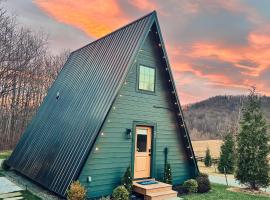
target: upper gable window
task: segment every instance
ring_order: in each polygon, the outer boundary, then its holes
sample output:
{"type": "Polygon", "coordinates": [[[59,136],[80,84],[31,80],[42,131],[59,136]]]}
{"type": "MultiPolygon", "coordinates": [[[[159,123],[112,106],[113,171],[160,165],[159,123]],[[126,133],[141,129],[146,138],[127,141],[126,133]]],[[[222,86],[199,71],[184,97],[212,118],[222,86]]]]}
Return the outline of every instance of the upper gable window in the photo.
{"type": "Polygon", "coordinates": [[[138,89],[141,90],[153,92],[155,91],[155,69],[151,67],[148,67],[141,65],[139,67],[139,82],[138,89]]]}

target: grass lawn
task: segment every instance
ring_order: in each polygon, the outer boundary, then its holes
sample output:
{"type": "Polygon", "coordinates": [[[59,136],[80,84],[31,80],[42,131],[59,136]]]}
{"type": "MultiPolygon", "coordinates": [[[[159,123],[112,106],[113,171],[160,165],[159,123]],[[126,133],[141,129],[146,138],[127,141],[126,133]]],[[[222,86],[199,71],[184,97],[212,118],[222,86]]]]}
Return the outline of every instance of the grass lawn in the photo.
{"type": "Polygon", "coordinates": [[[5,159],[11,155],[12,151],[2,151],[4,152],[0,152],[0,159],[5,159]]]}
{"type": "Polygon", "coordinates": [[[270,199],[269,197],[265,197],[252,195],[234,192],[233,192],[226,190],[227,187],[223,185],[216,184],[212,184],[212,191],[208,193],[202,194],[194,194],[183,196],[184,200],[268,200],[270,199]]]}
{"type": "Polygon", "coordinates": [[[42,199],[32,194],[31,192],[27,191],[23,191],[21,193],[24,195],[21,195],[25,198],[23,199],[32,200],[40,200],[42,199]]]}

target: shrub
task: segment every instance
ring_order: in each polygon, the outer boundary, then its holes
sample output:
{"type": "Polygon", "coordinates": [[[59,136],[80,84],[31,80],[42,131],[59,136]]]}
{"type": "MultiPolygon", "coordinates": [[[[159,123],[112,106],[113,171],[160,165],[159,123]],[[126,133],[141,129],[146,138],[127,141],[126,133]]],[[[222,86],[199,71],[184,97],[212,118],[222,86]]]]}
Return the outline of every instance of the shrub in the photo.
{"type": "Polygon", "coordinates": [[[122,186],[119,186],[113,190],[113,194],[112,195],[114,200],[129,200],[129,193],[127,189],[126,190],[125,186],[121,185],[122,186]]]}
{"type": "Polygon", "coordinates": [[[207,147],[206,154],[204,162],[206,167],[210,167],[212,164],[212,159],[210,153],[210,149],[208,148],[207,147]]]}
{"type": "Polygon", "coordinates": [[[76,182],[73,182],[70,186],[69,190],[67,192],[67,199],[70,200],[82,200],[86,199],[86,191],[85,187],[81,185],[79,181],[74,181],[76,182]]]}
{"type": "Polygon", "coordinates": [[[190,180],[185,181],[183,185],[186,189],[187,189],[188,193],[196,193],[198,189],[198,185],[197,181],[193,179],[188,179],[190,180]]]}
{"type": "Polygon", "coordinates": [[[126,169],[126,171],[123,177],[122,178],[121,183],[128,191],[130,193],[132,192],[132,188],[133,186],[131,173],[130,166],[126,169]]]}
{"type": "Polygon", "coordinates": [[[7,160],[6,159],[2,162],[1,167],[2,169],[6,171],[8,171],[10,168],[9,164],[8,166],[7,164],[7,160]]]}
{"type": "Polygon", "coordinates": [[[172,184],[172,174],[171,167],[169,163],[168,162],[165,166],[164,173],[164,180],[163,180],[165,183],[172,184]]]}
{"type": "Polygon", "coordinates": [[[207,174],[201,173],[200,173],[198,177],[196,179],[198,186],[198,192],[201,193],[205,193],[207,192],[211,189],[211,185],[207,174]]]}
{"type": "Polygon", "coordinates": [[[219,172],[224,173],[226,169],[226,173],[230,173],[231,175],[234,171],[235,163],[235,146],[232,134],[228,134],[224,139],[224,142],[221,147],[220,159],[218,164],[218,168],[219,172]]]}
{"type": "Polygon", "coordinates": [[[187,188],[182,185],[175,185],[174,187],[173,185],[173,190],[177,191],[178,193],[178,195],[185,194],[189,193],[188,192],[187,188]]]}

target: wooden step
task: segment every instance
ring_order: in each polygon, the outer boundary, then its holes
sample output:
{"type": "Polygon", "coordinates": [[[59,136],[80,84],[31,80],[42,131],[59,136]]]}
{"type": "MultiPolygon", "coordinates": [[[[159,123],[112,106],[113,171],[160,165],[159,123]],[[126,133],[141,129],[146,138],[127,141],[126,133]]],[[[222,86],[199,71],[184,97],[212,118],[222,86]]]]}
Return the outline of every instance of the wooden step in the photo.
{"type": "Polygon", "coordinates": [[[144,199],[147,200],[164,200],[177,197],[177,192],[172,190],[168,190],[168,191],[157,192],[146,194],[148,195],[145,195],[144,199]]]}
{"type": "MultiPolygon", "coordinates": [[[[171,191],[172,189],[172,185],[170,185],[165,183],[159,182],[157,184],[143,185],[142,185],[136,182],[141,182],[139,181],[134,181],[133,184],[133,191],[138,193],[141,194],[146,195],[151,193],[167,191],[171,191]]],[[[143,181],[145,181],[144,179],[143,181]]]]}

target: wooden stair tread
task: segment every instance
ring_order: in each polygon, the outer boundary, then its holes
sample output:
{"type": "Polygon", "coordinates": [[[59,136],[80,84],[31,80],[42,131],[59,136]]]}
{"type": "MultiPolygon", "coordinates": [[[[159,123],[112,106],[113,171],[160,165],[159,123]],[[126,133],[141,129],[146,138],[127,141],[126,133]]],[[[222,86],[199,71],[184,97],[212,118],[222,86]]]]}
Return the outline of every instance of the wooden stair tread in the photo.
{"type": "Polygon", "coordinates": [[[136,181],[132,183],[134,184],[133,185],[141,188],[148,189],[162,188],[165,187],[172,187],[172,185],[160,182],[156,183],[158,184],[143,185],[139,184],[140,183],[137,183],[141,181],[136,181]]]}
{"type": "Polygon", "coordinates": [[[171,194],[176,194],[177,196],[177,192],[173,190],[168,190],[160,192],[155,192],[147,194],[147,196],[155,197],[160,196],[171,194]]]}

